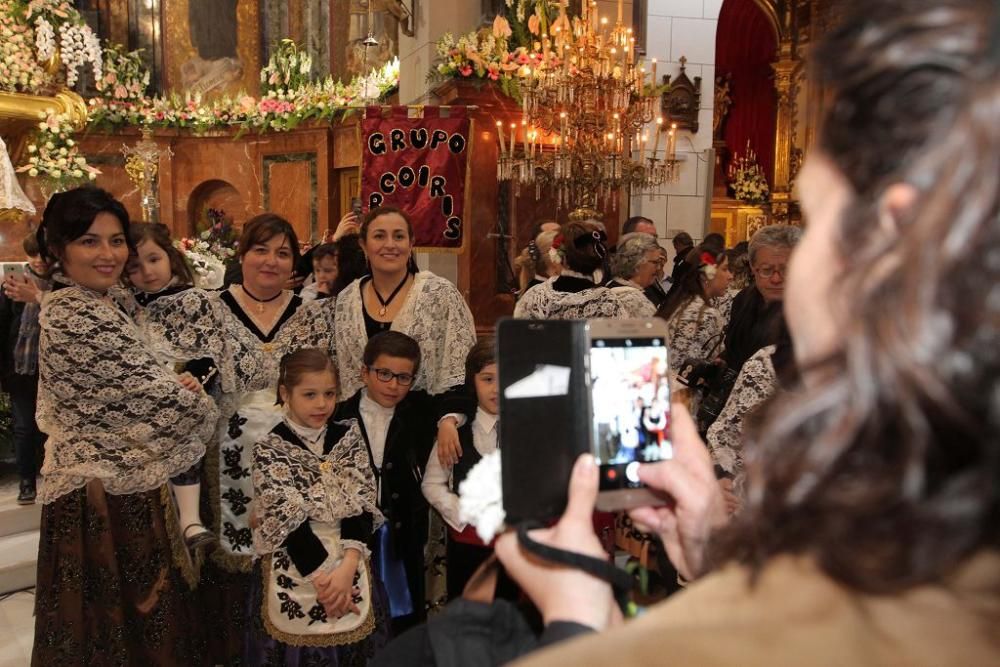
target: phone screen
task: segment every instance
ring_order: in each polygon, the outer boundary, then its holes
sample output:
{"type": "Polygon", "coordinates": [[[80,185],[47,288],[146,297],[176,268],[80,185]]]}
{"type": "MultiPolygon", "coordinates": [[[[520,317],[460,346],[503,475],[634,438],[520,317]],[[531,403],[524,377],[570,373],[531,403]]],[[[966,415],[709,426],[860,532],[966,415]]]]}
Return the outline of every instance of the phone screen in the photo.
{"type": "Polygon", "coordinates": [[[590,361],[593,420],[591,441],[594,455],[600,465],[600,490],[632,489],[643,487],[638,478],[638,464],[660,461],[672,457],[672,444],[670,438],[670,403],[667,349],[663,337],[645,338],[596,338],[591,340],[590,361]]]}
{"type": "Polygon", "coordinates": [[[359,223],[362,216],[362,201],[360,197],[355,197],[351,199],[351,208],[356,217],[359,217],[359,223]]]}

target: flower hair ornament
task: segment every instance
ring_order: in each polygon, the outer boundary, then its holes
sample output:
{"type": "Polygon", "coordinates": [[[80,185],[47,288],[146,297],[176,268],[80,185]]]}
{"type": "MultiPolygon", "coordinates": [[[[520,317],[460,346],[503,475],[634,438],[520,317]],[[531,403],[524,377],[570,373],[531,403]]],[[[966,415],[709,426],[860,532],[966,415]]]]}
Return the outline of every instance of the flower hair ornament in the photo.
{"type": "Polygon", "coordinates": [[[699,262],[699,270],[703,273],[707,280],[711,281],[715,278],[718,268],[716,259],[710,252],[704,252],[700,255],[699,262]]]}
{"type": "Polygon", "coordinates": [[[579,236],[574,240],[574,245],[579,249],[589,244],[593,245],[596,253],[601,259],[605,258],[607,254],[607,249],[605,243],[607,240],[607,234],[602,230],[594,230],[592,233],[579,236]]]}
{"type": "Polygon", "coordinates": [[[539,250],[537,244],[534,239],[529,242],[527,248],[528,254],[531,260],[536,263],[541,259],[541,255],[539,250]]]}
{"type": "Polygon", "coordinates": [[[556,265],[562,265],[565,252],[562,248],[565,240],[564,236],[560,232],[554,238],[551,246],[548,251],[548,257],[551,262],[556,265]]]}

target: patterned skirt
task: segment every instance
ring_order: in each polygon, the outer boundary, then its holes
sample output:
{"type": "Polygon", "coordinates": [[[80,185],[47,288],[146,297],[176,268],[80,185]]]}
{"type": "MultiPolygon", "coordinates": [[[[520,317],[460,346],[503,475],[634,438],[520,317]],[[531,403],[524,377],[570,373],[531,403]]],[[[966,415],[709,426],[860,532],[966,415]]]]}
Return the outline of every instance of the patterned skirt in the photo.
{"type": "Polygon", "coordinates": [[[144,667],[205,664],[205,649],[194,597],[173,563],[170,536],[167,531],[160,490],[127,495],[106,495],[102,483],[95,480],[43,507],[38,562],[35,615],[36,619],[32,666],[69,666],[140,665],[144,667]]]}

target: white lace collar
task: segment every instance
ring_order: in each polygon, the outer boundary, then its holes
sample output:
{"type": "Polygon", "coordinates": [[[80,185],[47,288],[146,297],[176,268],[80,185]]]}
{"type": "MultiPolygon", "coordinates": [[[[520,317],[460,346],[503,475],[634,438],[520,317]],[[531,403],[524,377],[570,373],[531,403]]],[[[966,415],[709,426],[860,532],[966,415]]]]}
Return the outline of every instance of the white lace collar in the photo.
{"type": "Polygon", "coordinates": [[[309,448],[315,452],[315,448],[319,446],[322,452],[322,443],[327,430],[327,423],[318,428],[313,428],[301,425],[294,421],[286,409],[284,413],[283,419],[295,435],[299,437],[309,448]]]}

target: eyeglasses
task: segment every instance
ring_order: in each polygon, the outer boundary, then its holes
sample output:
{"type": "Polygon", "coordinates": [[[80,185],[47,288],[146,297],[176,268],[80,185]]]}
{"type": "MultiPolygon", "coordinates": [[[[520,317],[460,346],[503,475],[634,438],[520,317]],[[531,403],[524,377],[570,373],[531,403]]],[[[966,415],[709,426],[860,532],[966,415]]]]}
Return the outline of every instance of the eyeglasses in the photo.
{"type": "Polygon", "coordinates": [[[395,379],[400,386],[409,386],[415,377],[409,373],[396,373],[384,368],[369,368],[368,370],[374,373],[377,379],[382,382],[387,383],[395,379]]]}
{"type": "Polygon", "coordinates": [[[767,279],[772,277],[775,274],[777,274],[784,279],[787,273],[787,266],[771,267],[773,266],[764,266],[754,269],[756,273],[763,278],[767,279]]]}

